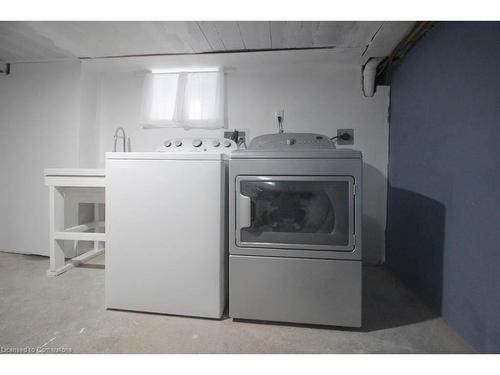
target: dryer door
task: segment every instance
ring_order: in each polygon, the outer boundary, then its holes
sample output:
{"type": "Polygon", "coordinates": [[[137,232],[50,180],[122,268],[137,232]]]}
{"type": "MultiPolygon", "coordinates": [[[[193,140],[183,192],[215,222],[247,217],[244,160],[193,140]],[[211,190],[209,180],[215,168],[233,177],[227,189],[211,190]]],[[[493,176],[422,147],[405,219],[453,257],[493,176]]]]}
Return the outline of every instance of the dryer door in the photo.
{"type": "Polygon", "coordinates": [[[350,176],[238,176],[236,180],[236,245],[242,247],[274,248],[293,249],[351,251],[354,247],[354,179],[350,176]]]}

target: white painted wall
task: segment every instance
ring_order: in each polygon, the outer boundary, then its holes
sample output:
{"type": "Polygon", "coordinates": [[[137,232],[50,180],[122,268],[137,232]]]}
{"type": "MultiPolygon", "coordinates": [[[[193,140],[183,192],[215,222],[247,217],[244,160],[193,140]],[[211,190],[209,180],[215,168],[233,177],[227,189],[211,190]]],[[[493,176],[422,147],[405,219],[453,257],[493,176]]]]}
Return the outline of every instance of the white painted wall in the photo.
{"type": "MultiPolygon", "coordinates": [[[[363,152],[365,164],[364,209],[364,251],[366,260],[374,264],[383,259],[386,212],[386,185],[388,150],[388,125],[389,87],[380,87],[373,99],[362,96],[360,67],[352,64],[333,64],[324,60],[293,62],[280,61],[266,62],[264,58],[260,61],[253,56],[253,64],[231,60],[231,69],[227,75],[227,112],[229,128],[249,129],[250,137],[277,131],[274,114],[277,109],[285,109],[285,130],[292,132],[314,132],[334,136],[337,128],[355,128],[355,148],[363,152]]],[[[170,129],[153,129],[145,130],[138,127],[143,76],[137,73],[138,68],[147,68],[147,60],[143,60],[135,65],[132,71],[123,70],[119,62],[115,63],[118,73],[110,73],[109,63],[102,77],[101,88],[101,125],[99,153],[99,166],[104,167],[104,153],[113,149],[113,133],[117,126],[123,126],[130,137],[133,151],[152,151],[164,140],[172,137],[214,135],[221,131],[170,129]]],[[[165,61],[172,65],[172,57],[165,61]]]]}
{"type": "Polygon", "coordinates": [[[1,176],[0,249],[10,251],[26,253],[48,254],[49,243],[48,238],[48,190],[43,183],[43,169],[50,167],[78,167],[78,143],[80,98],[79,87],[81,66],[79,62],[66,63],[36,63],[11,65],[11,75],[0,77],[0,164],[1,176]]]}
{"type": "Polygon", "coordinates": [[[78,147],[79,167],[84,168],[93,168],[97,165],[99,152],[98,153],[100,129],[99,125],[100,121],[100,91],[101,85],[99,73],[88,72],[86,69],[82,69],[80,76],[80,91],[79,124],[78,147]]]}

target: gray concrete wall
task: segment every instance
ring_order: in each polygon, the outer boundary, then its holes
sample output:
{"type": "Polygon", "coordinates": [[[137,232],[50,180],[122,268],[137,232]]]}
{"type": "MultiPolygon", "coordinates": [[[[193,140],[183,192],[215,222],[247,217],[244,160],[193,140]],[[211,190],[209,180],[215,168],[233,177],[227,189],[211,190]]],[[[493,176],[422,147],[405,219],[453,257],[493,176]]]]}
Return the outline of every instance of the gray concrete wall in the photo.
{"type": "Polygon", "coordinates": [[[498,153],[500,142],[500,34],[500,22],[447,22],[437,24],[409,53],[394,74],[391,91],[389,154],[389,177],[387,243],[387,263],[428,300],[452,327],[481,352],[500,352],[500,157],[498,153]]]}

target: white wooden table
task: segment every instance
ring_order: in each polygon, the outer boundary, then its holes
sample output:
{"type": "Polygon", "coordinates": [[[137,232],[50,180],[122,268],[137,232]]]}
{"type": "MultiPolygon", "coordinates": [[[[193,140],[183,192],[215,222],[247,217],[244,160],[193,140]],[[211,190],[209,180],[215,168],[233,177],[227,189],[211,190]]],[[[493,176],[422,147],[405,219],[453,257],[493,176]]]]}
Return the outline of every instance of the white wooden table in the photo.
{"type": "Polygon", "coordinates": [[[44,169],[45,185],[49,186],[50,216],[50,267],[47,271],[47,276],[56,276],[103,253],[106,239],[104,220],[100,218],[99,204],[105,204],[105,169],[44,169]],[[89,203],[94,204],[93,217],[92,221],[65,228],[65,215],[68,211],[68,205],[73,205],[73,209],[77,211],[79,203],[89,203]],[[63,241],[73,241],[75,248],[78,241],[94,241],[94,248],[80,255],[73,257],[66,262],[67,255],[63,245],[63,241]]]}

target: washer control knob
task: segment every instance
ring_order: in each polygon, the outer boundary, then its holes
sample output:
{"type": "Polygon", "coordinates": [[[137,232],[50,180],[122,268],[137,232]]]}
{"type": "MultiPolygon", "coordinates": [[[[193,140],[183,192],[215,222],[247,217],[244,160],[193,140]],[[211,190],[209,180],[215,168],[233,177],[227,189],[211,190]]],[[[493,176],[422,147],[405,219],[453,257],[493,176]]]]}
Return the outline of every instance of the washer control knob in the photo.
{"type": "Polygon", "coordinates": [[[180,140],[176,140],[175,142],[175,146],[178,147],[182,146],[182,141],[180,140]]]}
{"type": "Polygon", "coordinates": [[[192,145],[197,148],[198,146],[199,148],[202,144],[202,141],[199,139],[195,139],[192,141],[192,145]]]}
{"type": "Polygon", "coordinates": [[[226,139],[226,140],[223,141],[223,146],[227,148],[229,148],[231,146],[231,142],[230,141],[226,139]]]}
{"type": "Polygon", "coordinates": [[[294,145],[296,142],[296,140],[292,138],[288,138],[287,140],[286,138],[286,144],[289,145],[294,145]]]}
{"type": "Polygon", "coordinates": [[[220,145],[220,141],[217,139],[216,139],[212,141],[212,146],[215,147],[219,147],[220,145]]]}
{"type": "Polygon", "coordinates": [[[173,143],[169,140],[168,140],[164,142],[164,146],[166,147],[170,147],[172,144],[173,143]]]}

